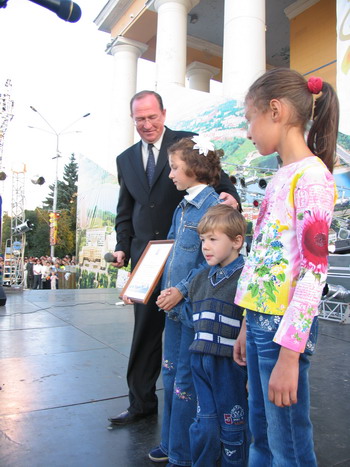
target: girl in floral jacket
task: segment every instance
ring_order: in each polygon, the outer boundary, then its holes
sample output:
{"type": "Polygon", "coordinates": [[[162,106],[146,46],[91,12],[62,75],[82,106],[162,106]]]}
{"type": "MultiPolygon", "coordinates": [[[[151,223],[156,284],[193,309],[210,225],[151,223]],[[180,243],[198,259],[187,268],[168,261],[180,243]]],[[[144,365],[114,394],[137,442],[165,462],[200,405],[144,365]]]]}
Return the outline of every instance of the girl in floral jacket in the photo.
{"type": "Polygon", "coordinates": [[[261,76],[250,88],[246,97],[246,117],[249,123],[248,136],[263,156],[278,151],[283,163],[268,185],[255,230],[251,252],[242,273],[237,289],[235,303],[247,310],[245,323],[234,348],[234,356],[237,363],[248,366],[249,396],[249,420],[253,441],[250,450],[249,466],[316,466],[311,423],[309,415],[308,356],[315,342],[318,308],[327,273],[328,234],[336,197],[335,183],[332,175],[339,117],[338,100],[332,87],[318,78],[311,77],[307,82],[299,73],[289,69],[274,69],[261,76]],[[311,118],[312,122],[306,143],[304,136],[307,123],[311,118]]]}

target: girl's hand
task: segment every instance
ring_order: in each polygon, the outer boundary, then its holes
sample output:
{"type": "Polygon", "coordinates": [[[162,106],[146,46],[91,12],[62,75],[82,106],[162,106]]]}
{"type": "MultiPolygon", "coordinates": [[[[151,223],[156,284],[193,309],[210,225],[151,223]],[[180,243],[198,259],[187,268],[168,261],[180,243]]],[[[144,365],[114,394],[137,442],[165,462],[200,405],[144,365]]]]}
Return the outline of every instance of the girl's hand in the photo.
{"type": "Polygon", "coordinates": [[[268,391],[268,395],[269,401],[280,407],[286,407],[291,405],[297,403],[297,395],[299,371],[299,359],[300,353],[294,351],[281,346],[279,357],[273,370],[270,377],[268,391]]]}
{"type": "Polygon", "coordinates": [[[129,298],[125,295],[124,296],[123,294],[122,299],[125,305],[131,305],[135,303],[129,298]]]}
{"type": "Polygon", "coordinates": [[[173,308],[183,299],[183,296],[176,287],[172,287],[171,288],[165,289],[161,292],[157,299],[156,303],[158,307],[166,311],[170,311],[173,308]]]}
{"type": "Polygon", "coordinates": [[[246,318],[244,318],[242,322],[241,329],[239,334],[234,345],[233,352],[233,358],[235,362],[241,366],[245,366],[247,365],[246,360],[246,318]]]}

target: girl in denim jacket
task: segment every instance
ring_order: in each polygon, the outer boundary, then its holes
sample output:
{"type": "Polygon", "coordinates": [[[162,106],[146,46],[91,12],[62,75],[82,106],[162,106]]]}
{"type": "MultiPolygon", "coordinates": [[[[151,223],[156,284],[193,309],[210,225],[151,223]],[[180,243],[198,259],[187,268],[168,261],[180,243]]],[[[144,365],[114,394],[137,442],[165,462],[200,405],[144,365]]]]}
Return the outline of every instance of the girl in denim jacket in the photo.
{"type": "Polygon", "coordinates": [[[218,182],[221,169],[220,162],[222,151],[215,150],[212,143],[200,136],[183,139],[171,146],[168,151],[171,171],[169,175],[178,190],[186,190],[187,194],[174,212],[171,228],[167,239],[176,239],[166,264],[162,280],[161,291],[156,305],[168,312],[165,325],[164,354],[162,370],[164,389],[164,408],[161,441],[160,445],[149,453],[150,459],[156,462],[168,460],[168,466],[191,466],[189,428],[196,413],[196,395],[191,376],[189,347],[193,342],[194,330],[183,322],[181,312],[189,282],[188,273],[205,262],[201,249],[201,244],[197,229],[198,224],[208,208],[219,203],[219,196],[211,186],[218,182]]]}

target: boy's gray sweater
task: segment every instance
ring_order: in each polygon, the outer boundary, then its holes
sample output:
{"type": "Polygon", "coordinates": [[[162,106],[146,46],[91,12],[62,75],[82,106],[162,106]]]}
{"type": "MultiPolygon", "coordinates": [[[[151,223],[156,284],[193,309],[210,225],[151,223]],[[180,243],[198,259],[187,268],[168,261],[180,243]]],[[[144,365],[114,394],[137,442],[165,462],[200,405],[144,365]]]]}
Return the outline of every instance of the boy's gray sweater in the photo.
{"type": "Polygon", "coordinates": [[[237,282],[241,273],[244,263],[243,257],[240,255],[237,259],[224,268],[216,267],[202,271],[194,278],[190,285],[189,292],[189,298],[192,304],[192,311],[195,334],[194,341],[190,347],[190,351],[232,358],[234,343],[239,333],[242,320],[243,309],[233,303],[237,286],[237,282]]]}

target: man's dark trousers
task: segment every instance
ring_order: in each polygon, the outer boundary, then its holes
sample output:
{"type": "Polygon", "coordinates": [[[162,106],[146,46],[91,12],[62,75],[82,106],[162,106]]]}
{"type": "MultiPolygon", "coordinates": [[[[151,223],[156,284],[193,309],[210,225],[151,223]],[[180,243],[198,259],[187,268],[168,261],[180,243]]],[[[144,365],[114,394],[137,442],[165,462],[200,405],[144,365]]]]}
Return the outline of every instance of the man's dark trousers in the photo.
{"type": "Polygon", "coordinates": [[[128,368],[127,377],[129,392],[130,407],[128,409],[130,413],[156,413],[158,404],[156,392],[156,382],[160,374],[162,355],[162,336],[165,320],[165,313],[159,310],[155,303],[158,294],[154,294],[150,299],[148,305],[138,304],[134,305],[135,324],[128,368]],[[143,345],[146,341],[148,345],[143,345]]]}

